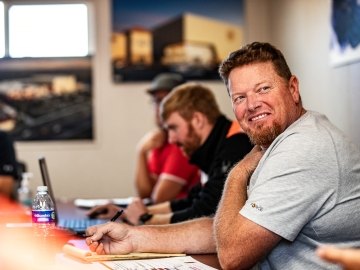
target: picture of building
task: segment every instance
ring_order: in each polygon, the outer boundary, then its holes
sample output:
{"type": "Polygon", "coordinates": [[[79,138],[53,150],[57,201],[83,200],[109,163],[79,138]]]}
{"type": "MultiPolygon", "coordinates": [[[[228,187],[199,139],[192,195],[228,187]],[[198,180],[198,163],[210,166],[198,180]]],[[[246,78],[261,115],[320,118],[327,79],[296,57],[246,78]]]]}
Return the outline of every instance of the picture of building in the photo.
{"type": "MultiPolygon", "coordinates": [[[[234,23],[223,18],[216,18],[209,13],[209,16],[192,12],[192,6],[182,8],[190,10],[173,16],[169,13],[167,17],[155,22],[142,22],[138,20],[133,22],[123,23],[123,28],[120,22],[113,29],[111,46],[113,74],[115,82],[138,80],[151,80],[158,72],[180,72],[185,78],[204,79],[219,79],[217,69],[220,62],[232,51],[240,47],[243,42],[243,32],[241,23],[234,23]]],[[[117,0],[113,0],[113,20],[115,25],[117,16],[121,16],[129,3],[122,2],[118,12],[116,6],[120,5],[117,0]]],[[[224,5],[219,7],[223,14],[227,7],[224,5]]],[[[237,15],[241,18],[241,10],[240,6],[237,15]]],[[[235,9],[233,4],[230,9],[235,9]]]]}

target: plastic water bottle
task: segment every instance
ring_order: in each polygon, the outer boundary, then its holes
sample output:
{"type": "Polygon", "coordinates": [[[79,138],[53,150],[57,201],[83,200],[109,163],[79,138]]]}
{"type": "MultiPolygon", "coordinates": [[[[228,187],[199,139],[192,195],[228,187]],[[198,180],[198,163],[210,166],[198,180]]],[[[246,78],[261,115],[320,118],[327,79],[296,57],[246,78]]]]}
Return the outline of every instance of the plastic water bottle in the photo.
{"type": "Polygon", "coordinates": [[[45,237],[52,236],[55,226],[55,216],[54,205],[52,200],[48,193],[48,189],[47,186],[37,186],[37,193],[33,199],[32,208],[32,220],[35,236],[41,237],[45,237]]]}
{"type": "Polygon", "coordinates": [[[27,207],[31,207],[32,205],[32,192],[29,185],[30,179],[33,175],[32,173],[26,172],[22,174],[22,179],[20,188],[18,190],[18,199],[21,204],[27,207]]]}

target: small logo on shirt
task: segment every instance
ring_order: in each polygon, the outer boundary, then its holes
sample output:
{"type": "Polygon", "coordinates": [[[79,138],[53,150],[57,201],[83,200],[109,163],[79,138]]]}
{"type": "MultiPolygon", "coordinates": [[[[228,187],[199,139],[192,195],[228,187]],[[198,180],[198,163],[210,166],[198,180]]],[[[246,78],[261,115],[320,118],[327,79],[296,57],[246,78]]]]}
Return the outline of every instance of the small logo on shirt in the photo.
{"type": "Polygon", "coordinates": [[[262,211],[264,209],[262,207],[253,202],[250,204],[252,208],[254,208],[259,211],[262,211]]]}
{"type": "Polygon", "coordinates": [[[221,170],[222,168],[222,173],[227,173],[229,170],[231,166],[231,162],[229,161],[224,161],[222,162],[222,166],[221,170]]]}

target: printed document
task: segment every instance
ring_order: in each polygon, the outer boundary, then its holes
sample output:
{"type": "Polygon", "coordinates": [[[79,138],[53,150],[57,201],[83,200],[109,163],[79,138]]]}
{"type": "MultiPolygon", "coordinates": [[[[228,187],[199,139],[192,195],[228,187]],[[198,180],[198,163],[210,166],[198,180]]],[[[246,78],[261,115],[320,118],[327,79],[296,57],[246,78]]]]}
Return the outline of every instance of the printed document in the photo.
{"type": "Polygon", "coordinates": [[[117,270],[212,270],[216,269],[206,265],[200,262],[189,256],[183,257],[176,257],[156,259],[133,260],[119,261],[106,261],[100,262],[104,265],[110,269],[117,270]]]}

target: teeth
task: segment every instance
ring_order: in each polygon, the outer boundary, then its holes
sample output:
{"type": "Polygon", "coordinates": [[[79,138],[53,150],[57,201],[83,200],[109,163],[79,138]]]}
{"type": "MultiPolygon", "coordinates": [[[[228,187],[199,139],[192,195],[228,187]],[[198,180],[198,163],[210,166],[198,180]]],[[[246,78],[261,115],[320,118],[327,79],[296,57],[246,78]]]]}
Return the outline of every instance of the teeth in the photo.
{"type": "Polygon", "coordinates": [[[260,115],[255,117],[251,119],[251,121],[255,121],[265,117],[266,115],[267,114],[262,114],[260,115]]]}

